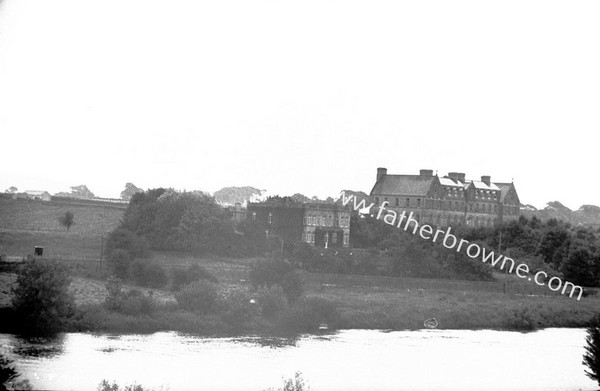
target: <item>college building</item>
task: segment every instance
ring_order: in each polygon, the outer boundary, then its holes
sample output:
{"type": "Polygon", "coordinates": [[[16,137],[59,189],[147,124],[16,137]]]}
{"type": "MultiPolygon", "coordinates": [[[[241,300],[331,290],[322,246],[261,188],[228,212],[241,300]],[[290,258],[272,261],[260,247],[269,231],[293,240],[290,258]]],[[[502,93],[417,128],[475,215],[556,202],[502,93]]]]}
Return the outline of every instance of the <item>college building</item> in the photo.
{"type": "Polygon", "coordinates": [[[277,237],[284,242],[293,242],[302,241],[314,246],[329,248],[350,247],[350,220],[351,212],[349,207],[331,203],[301,203],[289,197],[272,197],[263,202],[256,203],[248,202],[246,219],[256,223],[263,227],[267,236],[277,237]]]}
{"type": "Polygon", "coordinates": [[[429,224],[437,226],[464,225],[476,227],[491,227],[503,222],[518,218],[520,209],[520,202],[514,183],[500,182],[492,182],[490,176],[483,176],[478,180],[466,179],[465,173],[451,172],[443,178],[433,174],[433,170],[424,169],[417,175],[389,175],[386,168],[378,168],[376,181],[370,193],[371,201],[377,206],[384,206],[401,214],[404,209],[407,215],[413,211],[413,217],[421,224],[429,224]]]}

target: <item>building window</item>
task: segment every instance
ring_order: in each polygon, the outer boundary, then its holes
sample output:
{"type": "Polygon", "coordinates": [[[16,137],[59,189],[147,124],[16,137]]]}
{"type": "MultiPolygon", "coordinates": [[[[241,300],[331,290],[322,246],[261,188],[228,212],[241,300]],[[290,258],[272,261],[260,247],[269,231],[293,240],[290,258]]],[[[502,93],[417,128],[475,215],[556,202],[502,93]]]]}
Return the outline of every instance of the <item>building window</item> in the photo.
{"type": "Polygon", "coordinates": [[[375,197],[375,204],[378,205],[379,205],[379,197],[375,197]]]}
{"type": "Polygon", "coordinates": [[[345,231],[343,238],[343,244],[346,245],[349,243],[349,234],[346,232],[345,231]]]}
{"type": "Polygon", "coordinates": [[[337,243],[337,234],[335,231],[332,235],[332,241],[334,244],[337,243]]]}
{"type": "Polygon", "coordinates": [[[398,206],[400,206],[400,202],[399,197],[396,197],[395,201],[395,205],[398,206]]]}
{"type": "Polygon", "coordinates": [[[410,206],[410,198],[406,198],[406,206],[410,206]]]}
{"type": "Polygon", "coordinates": [[[306,232],[303,232],[302,237],[302,241],[305,242],[307,241],[307,236],[306,232]]]}
{"type": "Polygon", "coordinates": [[[421,200],[419,197],[417,200],[417,207],[420,207],[421,205],[421,200]]]}

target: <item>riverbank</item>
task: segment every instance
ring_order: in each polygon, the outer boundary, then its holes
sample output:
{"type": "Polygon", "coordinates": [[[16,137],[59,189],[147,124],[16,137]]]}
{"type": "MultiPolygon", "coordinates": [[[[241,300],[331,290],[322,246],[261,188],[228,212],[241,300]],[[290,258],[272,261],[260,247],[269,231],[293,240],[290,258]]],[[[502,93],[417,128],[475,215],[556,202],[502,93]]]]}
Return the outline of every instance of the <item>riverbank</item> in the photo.
{"type": "MultiPolygon", "coordinates": [[[[172,292],[161,290],[140,289],[140,294],[152,303],[143,310],[110,311],[104,304],[107,294],[104,281],[74,277],[70,288],[77,302],[77,313],[64,331],[84,331],[116,333],[149,333],[161,331],[176,331],[201,335],[230,335],[243,333],[280,335],[292,332],[315,332],[326,325],[328,329],[418,330],[424,328],[423,323],[426,319],[436,318],[440,329],[460,329],[473,330],[484,329],[524,331],[555,327],[586,327],[590,319],[600,311],[600,299],[596,297],[585,298],[579,301],[559,296],[526,296],[473,292],[443,292],[427,290],[404,290],[389,288],[365,287],[306,287],[303,300],[282,310],[276,315],[266,317],[251,304],[219,314],[200,314],[184,310],[179,307],[172,292]]],[[[5,307],[10,304],[10,296],[7,292],[7,287],[14,283],[15,274],[0,274],[0,281],[3,287],[0,301],[5,307]]],[[[239,290],[248,298],[253,298],[254,293],[247,283],[230,284],[220,283],[220,291],[239,290]]],[[[15,332],[9,326],[9,322],[3,322],[3,332],[15,332]]],[[[139,288],[131,286],[124,286],[125,291],[139,288]]],[[[10,317],[10,311],[4,308],[3,315],[10,317]]]]}

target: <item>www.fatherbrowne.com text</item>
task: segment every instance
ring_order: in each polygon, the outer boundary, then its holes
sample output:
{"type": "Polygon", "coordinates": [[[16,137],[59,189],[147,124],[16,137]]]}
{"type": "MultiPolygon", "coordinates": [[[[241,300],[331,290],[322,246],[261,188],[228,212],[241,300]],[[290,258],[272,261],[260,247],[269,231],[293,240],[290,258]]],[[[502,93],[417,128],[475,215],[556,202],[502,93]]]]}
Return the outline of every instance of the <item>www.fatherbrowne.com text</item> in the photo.
{"type": "MultiPolygon", "coordinates": [[[[540,286],[546,285],[551,291],[556,292],[562,289],[561,294],[569,293],[569,297],[573,297],[574,292],[578,289],[577,301],[581,299],[583,292],[583,288],[568,281],[563,282],[561,278],[555,276],[550,278],[546,284],[547,273],[543,271],[538,271],[531,278],[528,264],[522,263],[516,265],[514,260],[501,254],[496,255],[494,251],[490,251],[476,243],[471,243],[464,239],[460,239],[451,233],[451,226],[444,230],[438,229],[426,224],[420,225],[417,220],[413,218],[413,211],[407,216],[404,210],[400,214],[393,210],[384,208],[390,204],[385,200],[377,209],[377,214],[372,216],[378,219],[382,219],[385,223],[416,235],[418,234],[423,240],[431,240],[435,243],[441,241],[442,245],[449,249],[456,248],[457,253],[463,250],[466,255],[473,259],[481,257],[483,263],[489,262],[494,267],[499,264],[499,270],[505,270],[505,266],[509,264],[508,272],[516,274],[519,278],[531,281],[540,286]]],[[[342,202],[345,207],[353,200],[354,211],[369,210],[369,215],[374,203],[368,205],[364,199],[359,201],[354,195],[346,196],[345,192],[342,192],[342,202]]]]}

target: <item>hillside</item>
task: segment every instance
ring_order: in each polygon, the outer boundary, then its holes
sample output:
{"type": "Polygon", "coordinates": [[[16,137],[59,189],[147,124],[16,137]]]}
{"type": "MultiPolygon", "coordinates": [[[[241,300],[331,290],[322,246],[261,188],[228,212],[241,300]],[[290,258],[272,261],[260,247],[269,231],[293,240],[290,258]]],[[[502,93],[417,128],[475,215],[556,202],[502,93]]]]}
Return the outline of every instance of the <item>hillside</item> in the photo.
{"type": "Polygon", "coordinates": [[[543,221],[553,218],[569,222],[574,225],[585,225],[600,226],[600,207],[593,205],[583,205],[578,210],[574,211],[557,201],[553,201],[548,203],[544,209],[537,209],[531,205],[521,205],[521,213],[527,217],[531,217],[535,216],[543,221]]]}
{"type": "Polygon", "coordinates": [[[17,199],[0,198],[0,254],[22,256],[33,253],[33,246],[44,246],[44,256],[50,258],[57,257],[73,259],[95,259],[99,258],[101,235],[113,230],[118,224],[124,213],[124,206],[101,205],[91,204],[87,205],[17,199]],[[57,218],[67,211],[72,211],[74,215],[74,223],[69,233],[59,223],[57,218]]]}

